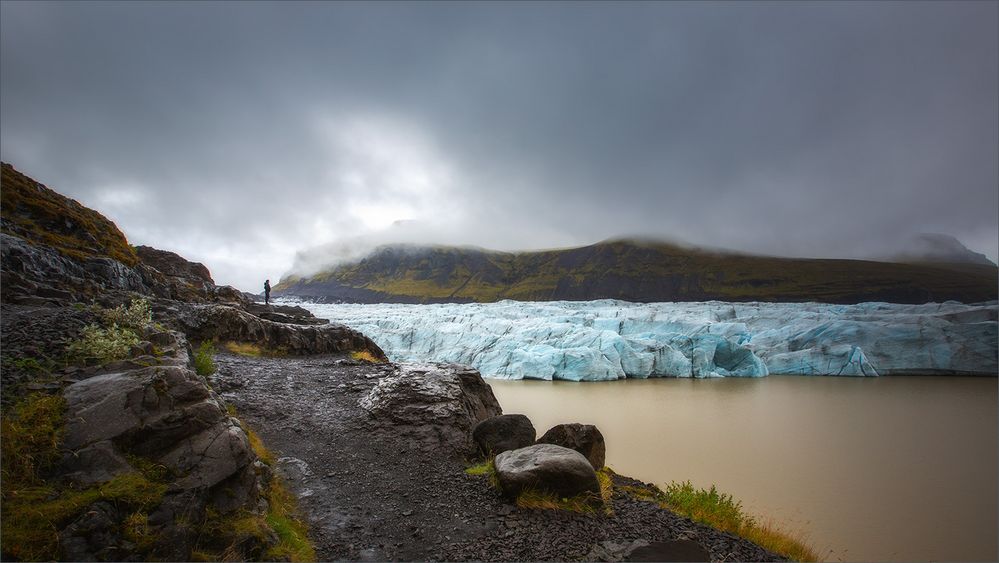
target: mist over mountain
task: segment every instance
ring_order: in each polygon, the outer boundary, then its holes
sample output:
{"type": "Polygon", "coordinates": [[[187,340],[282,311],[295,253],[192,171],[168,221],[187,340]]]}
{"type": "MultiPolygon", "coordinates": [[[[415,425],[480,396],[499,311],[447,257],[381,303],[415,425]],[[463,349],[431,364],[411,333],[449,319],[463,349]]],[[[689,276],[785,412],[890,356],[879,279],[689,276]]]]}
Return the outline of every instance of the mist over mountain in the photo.
{"type": "Polygon", "coordinates": [[[435,245],[396,244],[379,246],[360,259],[342,259],[309,275],[289,273],[275,287],[275,294],[324,302],[489,302],[507,299],[527,301],[614,299],[639,302],[723,300],[728,301],[813,301],[835,303],[878,301],[909,303],[952,300],[975,302],[997,299],[997,270],[995,265],[967,262],[913,263],[856,260],[781,258],[690,247],[661,241],[617,239],[582,247],[526,252],[501,252],[478,248],[435,245]]]}
{"type": "Polygon", "coordinates": [[[899,262],[925,262],[978,264],[995,266],[996,264],[983,253],[972,251],[956,238],[950,235],[935,233],[922,233],[913,237],[894,255],[884,257],[888,260],[899,262]]]}

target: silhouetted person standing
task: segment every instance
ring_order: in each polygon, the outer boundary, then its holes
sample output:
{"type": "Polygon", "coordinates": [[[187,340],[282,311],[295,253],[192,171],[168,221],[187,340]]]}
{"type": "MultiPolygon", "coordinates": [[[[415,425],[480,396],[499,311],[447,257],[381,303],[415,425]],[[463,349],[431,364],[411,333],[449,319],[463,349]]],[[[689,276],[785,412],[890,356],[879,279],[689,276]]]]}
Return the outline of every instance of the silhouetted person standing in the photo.
{"type": "Polygon", "coordinates": [[[265,304],[269,304],[269,299],[271,288],[270,284],[269,283],[269,279],[265,281],[264,286],[265,300],[265,304]]]}

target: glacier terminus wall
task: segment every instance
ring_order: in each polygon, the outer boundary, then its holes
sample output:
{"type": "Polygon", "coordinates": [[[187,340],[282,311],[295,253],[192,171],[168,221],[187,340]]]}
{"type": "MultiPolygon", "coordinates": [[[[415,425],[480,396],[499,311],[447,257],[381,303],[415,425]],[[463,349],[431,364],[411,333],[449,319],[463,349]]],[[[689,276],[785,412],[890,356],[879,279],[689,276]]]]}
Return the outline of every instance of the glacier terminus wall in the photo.
{"type": "Polygon", "coordinates": [[[610,300],[582,302],[503,302],[483,304],[436,304],[432,305],[300,303],[318,316],[344,323],[373,339],[393,361],[437,361],[472,365],[486,377],[508,379],[607,380],[656,377],[757,377],[776,374],[860,376],[937,374],[942,375],[998,375],[997,344],[999,302],[966,305],[954,302],[907,305],[880,303],[837,305],[810,303],[634,303],[610,300]]]}

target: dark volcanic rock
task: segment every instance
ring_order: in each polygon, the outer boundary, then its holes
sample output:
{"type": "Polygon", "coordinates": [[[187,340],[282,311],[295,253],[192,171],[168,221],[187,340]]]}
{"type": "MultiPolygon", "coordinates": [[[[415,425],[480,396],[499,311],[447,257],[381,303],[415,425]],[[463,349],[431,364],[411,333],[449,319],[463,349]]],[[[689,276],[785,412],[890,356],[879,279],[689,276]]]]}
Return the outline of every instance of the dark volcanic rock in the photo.
{"type": "Polygon", "coordinates": [[[311,312],[301,307],[295,306],[263,304],[252,302],[247,302],[243,308],[249,312],[261,318],[272,321],[292,324],[309,325],[317,325],[328,324],[328,320],[315,317],[311,312]]]}
{"type": "Polygon", "coordinates": [[[395,371],[384,377],[357,403],[379,421],[390,423],[396,431],[415,438],[430,445],[444,445],[467,453],[471,444],[470,433],[474,425],[485,418],[499,414],[501,410],[490,388],[476,371],[462,366],[441,364],[399,366],[395,371]]]}
{"type": "Polygon", "coordinates": [[[192,284],[213,286],[214,282],[207,267],[200,263],[191,262],[175,253],[161,250],[146,246],[138,246],[134,248],[139,258],[143,263],[152,267],[169,276],[180,278],[192,284]]]}
{"type": "Polygon", "coordinates": [[[689,540],[672,540],[674,541],[658,542],[637,548],[631,551],[624,560],[632,562],[707,562],[711,560],[709,552],[696,542],[689,540]]]}
{"type": "MultiPolygon", "coordinates": [[[[241,471],[254,460],[245,432],[228,415],[221,399],[211,391],[203,379],[186,366],[164,365],[107,373],[88,378],[68,386],[63,393],[66,400],[66,430],[63,446],[68,450],[66,466],[72,471],[69,476],[87,484],[109,479],[118,473],[130,470],[125,459],[126,454],[138,455],[155,460],[182,477],[173,485],[175,489],[207,489],[241,471]]],[[[187,359],[186,343],[178,336],[171,353],[187,359]]]]}
{"type": "Polygon", "coordinates": [[[536,489],[553,493],[563,497],[568,497],[587,492],[598,494],[600,490],[594,469],[583,455],[574,450],[551,444],[539,444],[523,448],[505,452],[496,456],[494,463],[497,477],[500,485],[506,494],[513,497],[528,489],[536,489]]]}
{"type": "Polygon", "coordinates": [[[548,430],[542,437],[538,439],[538,443],[545,443],[554,444],[569,448],[581,453],[589,460],[594,469],[598,470],[604,466],[606,448],[604,438],[595,425],[585,425],[577,423],[570,424],[560,424],[548,430]]]}
{"type": "Polygon", "coordinates": [[[371,340],[359,332],[340,324],[328,324],[317,326],[300,326],[266,320],[238,308],[226,305],[193,305],[183,309],[178,317],[180,328],[194,341],[227,341],[251,343],[276,351],[293,354],[325,354],[367,350],[377,359],[386,360],[384,352],[371,340]]]}
{"type": "Polygon", "coordinates": [[[473,438],[482,454],[488,456],[511,450],[523,448],[534,444],[536,436],[536,430],[527,416],[520,414],[504,414],[481,421],[473,428],[473,438]]]}

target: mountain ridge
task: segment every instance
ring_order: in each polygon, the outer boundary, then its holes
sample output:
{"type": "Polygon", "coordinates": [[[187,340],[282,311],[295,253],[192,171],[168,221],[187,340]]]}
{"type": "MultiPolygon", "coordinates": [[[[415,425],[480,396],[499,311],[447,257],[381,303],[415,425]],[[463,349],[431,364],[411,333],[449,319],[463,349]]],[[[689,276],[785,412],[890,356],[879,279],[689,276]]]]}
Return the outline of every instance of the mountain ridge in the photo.
{"type": "Polygon", "coordinates": [[[909,303],[955,300],[969,303],[997,299],[997,268],[991,265],[963,263],[902,263],[852,259],[786,258],[753,255],[724,250],[694,248],[666,242],[631,239],[611,239],[591,245],[573,248],[522,252],[504,252],[445,246],[383,245],[356,262],[344,263],[306,277],[287,275],[274,287],[274,295],[320,301],[424,303],[443,302],[489,302],[507,299],[530,301],[613,299],[640,302],[667,301],[812,301],[843,304],[870,301],[909,303]]]}

